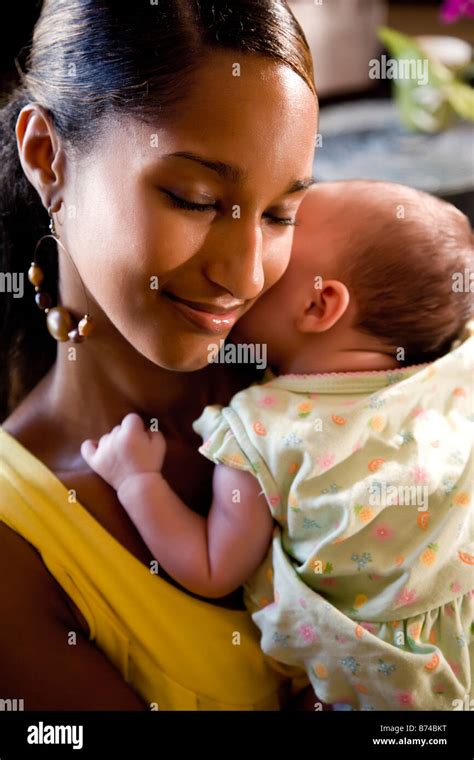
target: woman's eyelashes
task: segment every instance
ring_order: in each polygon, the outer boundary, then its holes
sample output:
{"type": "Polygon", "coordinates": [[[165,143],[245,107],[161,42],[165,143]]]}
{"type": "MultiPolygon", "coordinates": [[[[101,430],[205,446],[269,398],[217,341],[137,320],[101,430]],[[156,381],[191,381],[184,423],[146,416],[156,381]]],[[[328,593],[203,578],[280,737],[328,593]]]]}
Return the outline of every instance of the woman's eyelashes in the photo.
{"type": "MultiPolygon", "coordinates": [[[[209,203],[205,204],[189,201],[166,189],[162,189],[162,192],[170,199],[174,206],[188,211],[201,212],[206,212],[212,210],[218,210],[220,204],[216,203],[211,204],[209,203]]],[[[269,219],[271,223],[286,226],[296,226],[297,223],[295,219],[290,217],[280,217],[269,214],[264,214],[265,217],[269,219]]]]}
{"type": "Polygon", "coordinates": [[[165,194],[172,202],[176,206],[183,209],[192,211],[205,212],[210,210],[217,209],[218,205],[217,203],[211,204],[203,204],[189,201],[179,196],[168,190],[162,189],[165,194]]]}

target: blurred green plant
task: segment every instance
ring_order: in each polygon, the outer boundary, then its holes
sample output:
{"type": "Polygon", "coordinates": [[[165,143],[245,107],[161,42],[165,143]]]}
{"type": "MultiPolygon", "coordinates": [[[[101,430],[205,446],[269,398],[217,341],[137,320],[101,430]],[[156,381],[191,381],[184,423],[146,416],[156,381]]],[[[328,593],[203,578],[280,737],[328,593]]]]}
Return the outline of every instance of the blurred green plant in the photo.
{"type": "Polygon", "coordinates": [[[393,78],[395,98],[399,106],[401,119],[406,126],[412,130],[433,133],[439,132],[451,126],[457,117],[474,122],[474,89],[462,80],[463,70],[455,72],[435,57],[426,53],[415,38],[401,33],[388,27],[379,27],[378,36],[391,56],[397,61],[413,62],[413,70],[423,66],[427,67],[427,81],[422,83],[414,76],[393,78]]]}

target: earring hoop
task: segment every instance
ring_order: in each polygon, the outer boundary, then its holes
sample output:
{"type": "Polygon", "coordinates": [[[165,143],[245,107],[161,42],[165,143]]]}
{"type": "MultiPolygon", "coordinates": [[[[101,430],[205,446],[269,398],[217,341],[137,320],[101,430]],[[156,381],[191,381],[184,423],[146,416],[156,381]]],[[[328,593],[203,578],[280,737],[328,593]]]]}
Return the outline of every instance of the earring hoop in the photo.
{"type": "Polygon", "coordinates": [[[36,290],[35,301],[40,310],[45,311],[47,328],[54,339],[60,342],[71,341],[75,343],[80,343],[91,334],[94,328],[94,324],[89,312],[89,305],[86,290],[73,259],[59,239],[50,206],[47,211],[50,219],[49,225],[50,233],[41,237],[36,244],[33,255],[33,260],[28,271],[28,279],[36,290]],[[83,317],[77,323],[71,313],[62,306],[52,306],[52,300],[50,294],[40,289],[44,278],[44,272],[36,261],[36,254],[39,246],[46,238],[52,238],[69,257],[75,269],[81,283],[86,303],[86,311],[83,317]]]}

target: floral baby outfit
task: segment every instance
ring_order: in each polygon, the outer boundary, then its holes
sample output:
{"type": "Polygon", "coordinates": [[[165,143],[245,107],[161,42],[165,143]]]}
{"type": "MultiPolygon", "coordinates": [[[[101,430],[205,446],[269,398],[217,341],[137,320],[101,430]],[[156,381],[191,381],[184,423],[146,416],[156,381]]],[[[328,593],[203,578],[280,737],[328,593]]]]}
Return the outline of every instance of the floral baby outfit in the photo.
{"type": "Polygon", "coordinates": [[[305,375],[266,376],[263,384],[249,387],[234,396],[228,407],[209,406],[192,426],[205,440],[199,451],[212,461],[252,472],[259,481],[275,522],[272,543],[262,564],[244,586],[246,604],[261,632],[261,647],[278,669],[304,669],[320,700],[358,710],[449,710],[472,691],[474,554],[472,524],[472,473],[474,336],[433,363],[386,371],[352,372],[305,375]]]}

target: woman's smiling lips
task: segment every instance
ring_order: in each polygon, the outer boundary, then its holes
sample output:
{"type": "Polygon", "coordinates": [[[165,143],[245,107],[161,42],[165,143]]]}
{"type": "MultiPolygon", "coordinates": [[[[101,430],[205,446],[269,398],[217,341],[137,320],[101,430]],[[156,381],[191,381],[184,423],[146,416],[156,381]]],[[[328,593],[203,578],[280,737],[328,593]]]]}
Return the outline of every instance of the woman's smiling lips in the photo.
{"type": "Polygon", "coordinates": [[[202,331],[212,334],[221,334],[230,331],[239,317],[243,302],[221,303],[214,302],[210,303],[193,301],[181,298],[173,293],[163,291],[162,295],[166,296],[169,301],[179,314],[195,327],[202,331]]]}

